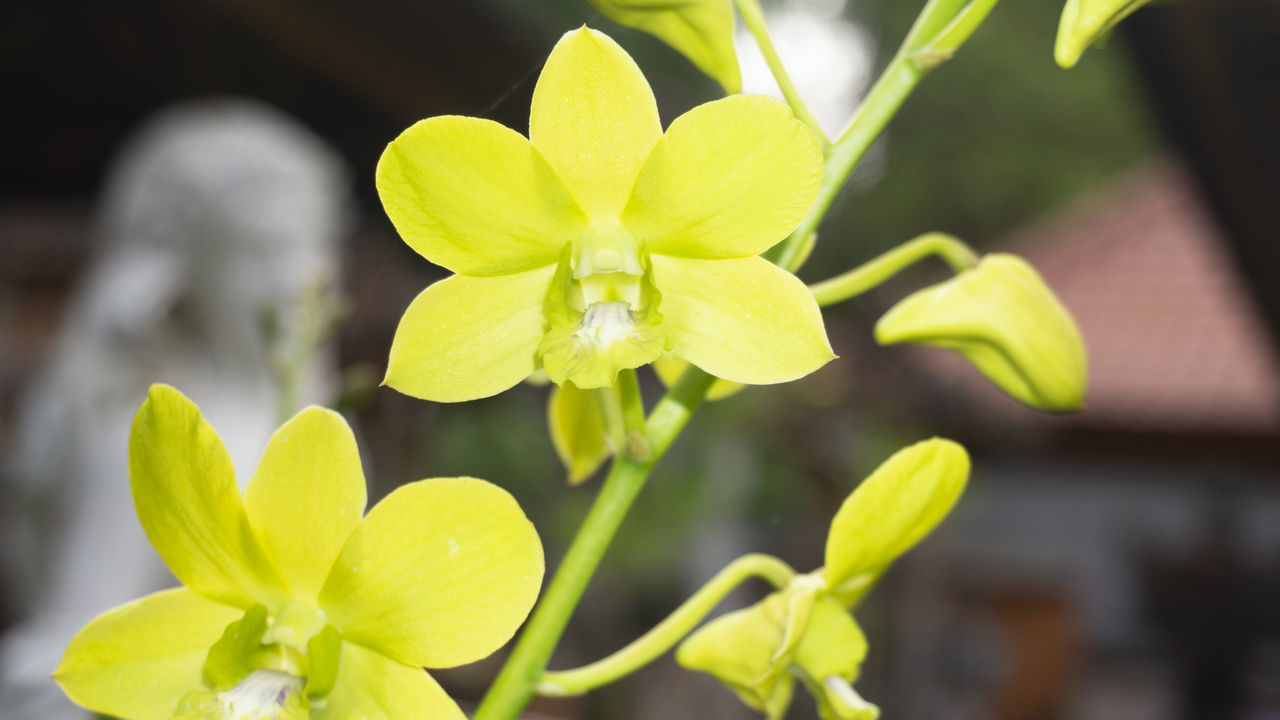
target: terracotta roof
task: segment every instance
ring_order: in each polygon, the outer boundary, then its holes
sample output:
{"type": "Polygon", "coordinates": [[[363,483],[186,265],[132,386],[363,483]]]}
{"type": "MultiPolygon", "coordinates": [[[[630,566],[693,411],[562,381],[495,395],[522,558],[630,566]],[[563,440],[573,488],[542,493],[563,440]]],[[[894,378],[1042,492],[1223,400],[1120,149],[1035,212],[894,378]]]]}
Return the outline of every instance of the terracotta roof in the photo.
{"type": "MultiPolygon", "coordinates": [[[[1226,241],[1185,169],[1170,160],[1151,163],[1058,214],[1013,234],[995,246],[1023,255],[1034,264],[1078,320],[1090,354],[1090,385],[1085,412],[1056,421],[1074,425],[1118,427],[1140,431],[1280,435],[1280,354],[1244,279],[1236,269],[1226,241]]],[[[916,354],[932,374],[995,411],[1020,418],[1038,415],[1005,398],[962,360],[950,353],[921,348],[916,354]]]]}

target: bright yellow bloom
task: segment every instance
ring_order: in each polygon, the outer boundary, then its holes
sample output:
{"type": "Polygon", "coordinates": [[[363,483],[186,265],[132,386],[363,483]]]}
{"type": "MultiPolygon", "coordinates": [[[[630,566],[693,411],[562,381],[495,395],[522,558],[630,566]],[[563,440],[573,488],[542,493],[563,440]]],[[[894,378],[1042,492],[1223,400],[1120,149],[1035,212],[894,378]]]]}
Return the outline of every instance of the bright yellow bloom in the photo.
{"type": "Polygon", "coordinates": [[[354,437],[341,415],[317,407],[305,409],[276,432],[242,497],[225,446],[191,401],[169,386],[156,385],[136,415],[130,439],[131,484],[139,518],[157,552],[185,587],[160,592],[107,612],[92,621],[73,639],[54,677],[72,700],[96,712],[138,720],[176,717],[193,719],[290,718],[393,720],[424,717],[463,720],[463,713],[421,667],[451,667],[483,658],[507,641],[525,618],[540,588],[544,565],[538,535],[511,496],[494,485],[468,477],[423,480],[398,488],[363,517],[367,492],[354,437]]]}
{"type": "Polygon", "coordinates": [[[423,291],[405,312],[392,345],[386,383],[401,392],[428,400],[461,401],[497,394],[542,367],[553,381],[588,389],[611,386],[619,370],[648,364],[668,351],[719,377],[750,384],[780,383],[806,375],[833,358],[813,295],[797,278],[757,256],[792,231],[810,208],[821,178],[822,154],[816,139],[782,102],[760,96],[738,95],[699,106],[675,120],[664,135],[652,91],[631,58],[607,36],[584,28],[564,35],[551,54],[534,89],[529,139],[491,121],[457,116],[434,117],[415,124],[389,145],[377,168],[377,187],[385,209],[404,241],[429,260],[457,273],[423,291]]]}

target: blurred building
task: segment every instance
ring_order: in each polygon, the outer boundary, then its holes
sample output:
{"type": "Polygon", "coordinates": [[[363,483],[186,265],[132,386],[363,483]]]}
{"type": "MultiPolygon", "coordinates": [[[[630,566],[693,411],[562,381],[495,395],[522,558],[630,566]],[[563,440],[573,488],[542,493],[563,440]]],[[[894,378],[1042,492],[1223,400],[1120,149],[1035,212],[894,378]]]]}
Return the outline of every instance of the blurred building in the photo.
{"type": "Polygon", "coordinates": [[[906,615],[929,621],[902,625],[897,683],[915,718],[1261,718],[1280,712],[1280,618],[1273,601],[1280,579],[1280,355],[1250,286],[1232,258],[1222,233],[1182,164],[1156,161],[1000,243],[1000,249],[1022,254],[1038,268],[1077,318],[1090,351],[1091,377],[1086,410],[1059,418],[1030,411],[1004,396],[957,355],[920,347],[901,352],[921,384],[920,396],[943,415],[944,432],[975,449],[975,483],[954,515],[912,564],[898,592],[906,615]]]}

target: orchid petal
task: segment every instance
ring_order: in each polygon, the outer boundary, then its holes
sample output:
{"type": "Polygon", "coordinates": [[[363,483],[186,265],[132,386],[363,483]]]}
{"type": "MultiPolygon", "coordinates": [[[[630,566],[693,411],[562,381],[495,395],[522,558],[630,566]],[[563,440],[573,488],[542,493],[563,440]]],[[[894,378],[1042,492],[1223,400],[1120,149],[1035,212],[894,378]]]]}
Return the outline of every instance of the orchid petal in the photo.
{"type": "Polygon", "coordinates": [[[450,667],[484,658],[506,642],[525,618],[539,592],[544,568],[542,549],[536,532],[512,496],[495,485],[471,477],[423,480],[399,488],[374,507],[343,548],[320,595],[320,606],[347,640],[369,647],[407,664],[434,667],[450,667]]]}
{"type": "Polygon", "coordinates": [[[245,493],[246,511],[264,546],[280,568],[293,597],[314,600],[326,578],[334,560],[363,515],[366,501],[366,487],[355,439],[345,420],[332,410],[310,407],[300,412],[273,435],[245,493]]]}
{"type": "Polygon", "coordinates": [[[457,275],[431,285],[412,302],[402,318],[393,339],[385,384],[407,395],[440,402],[458,402],[494,395],[515,385],[536,370],[535,352],[545,332],[542,305],[555,268],[551,266],[517,274],[486,278],[457,275]]]}
{"type": "Polygon", "coordinates": [[[794,276],[758,257],[720,260],[699,260],[652,255],[655,283],[662,293],[663,329],[671,343],[671,351],[716,377],[747,384],[766,384],[790,381],[811,373],[835,357],[828,342],[819,309],[809,289],[794,276]]]}
{"type": "Polygon", "coordinates": [[[422,120],[405,131],[388,146],[377,166],[376,183],[383,206],[404,241],[423,257],[454,272],[470,275],[500,275],[525,271],[555,263],[563,246],[586,231],[586,219],[553,169],[527,139],[500,124],[476,118],[444,116],[422,120]]]}
{"type": "Polygon", "coordinates": [[[210,647],[217,642],[226,626],[242,617],[243,610],[206,599],[184,587],[156,593],[103,613],[81,630],[69,644],[54,677],[68,697],[86,709],[112,716],[161,720],[172,716],[185,693],[202,687],[202,670],[210,647]]]}
{"type": "Polygon", "coordinates": [[[746,257],[758,254],[784,239],[803,219],[815,199],[823,169],[822,150],[817,140],[784,103],[761,95],[738,95],[698,106],[676,119],[645,162],[622,217],[623,225],[653,253],[705,259],[746,257]]]}
{"type": "Polygon", "coordinates": [[[188,587],[209,599],[244,608],[282,596],[285,584],[257,540],[246,513],[227,449],[193,402],[172,387],[154,384],[134,419],[130,439],[129,461],[132,492],[139,519],[150,541],[173,574],[188,587]]]}
{"type": "Polygon", "coordinates": [[[647,81],[631,57],[608,36],[584,27],[565,34],[552,51],[539,78],[533,94],[530,121],[530,139],[553,166],[580,206],[593,221],[616,220],[626,203],[642,165],[662,133],[656,102],[647,81]]]}

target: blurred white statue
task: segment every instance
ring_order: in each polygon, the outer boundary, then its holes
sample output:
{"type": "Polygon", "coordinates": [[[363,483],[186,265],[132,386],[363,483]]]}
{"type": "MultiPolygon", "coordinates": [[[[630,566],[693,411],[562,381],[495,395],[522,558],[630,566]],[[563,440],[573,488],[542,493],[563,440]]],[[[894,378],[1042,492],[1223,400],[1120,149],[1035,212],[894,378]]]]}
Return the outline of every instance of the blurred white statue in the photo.
{"type": "Polygon", "coordinates": [[[72,635],[98,613],[173,582],[146,539],[135,516],[128,481],[127,446],[131,420],[152,382],[169,382],[194,400],[221,434],[242,482],[246,481],[286,405],[329,400],[333,389],[334,361],[323,347],[302,364],[284,389],[271,361],[287,355],[306,313],[331,295],[340,240],[347,230],[348,181],[338,158],[307,130],[267,107],[244,101],[224,100],[188,104],[163,114],[141,132],[120,157],[106,187],[96,231],[96,254],[71,302],[45,374],[30,386],[20,411],[17,449],[5,468],[4,545],[26,560],[19,577],[5,580],[28,618],[0,639],[0,720],[84,717],[48,679],[72,635]]]}

